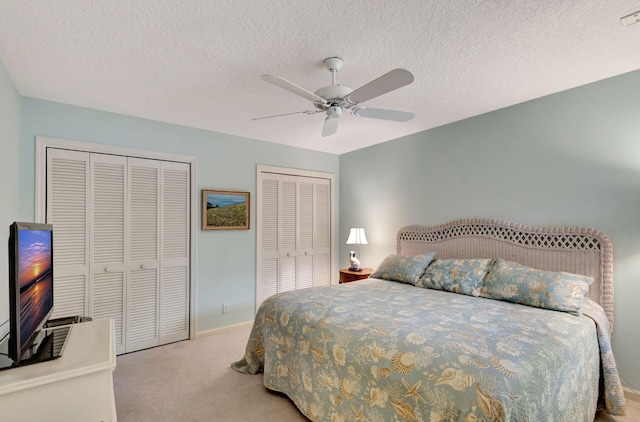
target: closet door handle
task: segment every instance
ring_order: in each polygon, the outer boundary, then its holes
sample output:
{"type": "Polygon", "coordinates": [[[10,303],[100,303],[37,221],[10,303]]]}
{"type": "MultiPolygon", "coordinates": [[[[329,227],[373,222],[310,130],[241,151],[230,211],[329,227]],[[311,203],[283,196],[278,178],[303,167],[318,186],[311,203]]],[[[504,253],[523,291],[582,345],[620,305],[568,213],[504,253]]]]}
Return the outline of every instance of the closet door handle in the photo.
{"type": "Polygon", "coordinates": [[[145,264],[141,264],[140,267],[140,269],[148,269],[148,268],[145,264]]]}
{"type": "Polygon", "coordinates": [[[104,272],[111,272],[111,268],[108,266],[104,268],[104,272]]]}

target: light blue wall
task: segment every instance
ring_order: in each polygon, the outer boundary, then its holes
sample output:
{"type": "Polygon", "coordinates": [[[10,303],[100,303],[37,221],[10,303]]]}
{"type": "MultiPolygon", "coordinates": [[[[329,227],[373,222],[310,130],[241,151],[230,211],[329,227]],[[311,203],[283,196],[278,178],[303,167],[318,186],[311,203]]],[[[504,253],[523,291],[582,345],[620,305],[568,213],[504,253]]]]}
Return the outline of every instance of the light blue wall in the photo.
{"type": "MultiPolygon", "coordinates": [[[[20,169],[20,218],[27,220],[34,219],[35,136],[43,136],[133,148],[197,156],[197,189],[200,196],[200,189],[217,189],[247,191],[251,193],[251,228],[247,231],[197,231],[195,247],[196,263],[196,330],[200,332],[252,320],[254,315],[256,270],[255,265],[256,223],[256,164],[300,168],[333,173],[338,184],[338,156],[196,129],[29,98],[22,98],[21,116],[20,169]],[[222,305],[226,302],[230,304],[230,312],[222,315],[222,305]]],[[[6,164],[5,157],[0,157],[0,167],[6,164]]],[[[201,226],[199,217],[196,226],[201,226]]]]}
{"type": "Polygon", "coordinates": [[[0,339],[8,332],[9,327],[7,322],[9,318],[8,301],[8,258],[7,242],[9,235],[9,225],[18,219],[19,186],[18,181],[19,144],[20,97],[1,60],[0,62],[0,198],[1,203],[0,208],[0,339]]]}
{"type": "MultiPolygon", "coordinates": [[[[538,99],[343,155],[340,159],[340,234],[345,238],[350,226],[363,226],[366,230],[369,245],[361,247],[364,266],[374,267],[387,255],[395,251],[395,234],[400,227],[412,224],[434,225],[460,218],[497,218],[530,225],[576,226],[597,228],[608,234],[614,244],[615,264],[615,331],[613,337],[614,352],[624,380],[635,389],[640,389],[640,252],[640,70],[624,75],[538,99]]],[[[340,267],[347,266],[347,246],[341,240],[340,267]]]]}

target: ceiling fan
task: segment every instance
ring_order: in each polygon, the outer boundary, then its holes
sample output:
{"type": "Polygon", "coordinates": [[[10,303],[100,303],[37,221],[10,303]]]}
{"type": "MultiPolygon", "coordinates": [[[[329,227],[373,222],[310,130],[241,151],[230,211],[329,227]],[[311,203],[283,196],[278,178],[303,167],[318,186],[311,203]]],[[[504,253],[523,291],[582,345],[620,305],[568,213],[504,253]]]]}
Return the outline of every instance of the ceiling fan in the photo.
{"type": "Polygon", "coordinates": [[[309,100],[313,103],[316,109],[251,119],[256,120],[296,114],[307,114],[326,113],[322,134],[323,137],[333,135],[337,131],[339,119],[345,111],[356,117],[364,117],[403,122],[411,120],[415,115],[411,112],[365,107],[360,104],[364,102],[409,84],[413,82],[414,78],[413,74],[407,70],[398,68],[391,71],[355,90],[337,83],[337,74],[343,64],[343,60],[337,57],[331,57],[322,61],[332,74],[332,84],[321,88],[312,93],[281,77],[268,74],[261,75],[263,80],[309,100]]]}

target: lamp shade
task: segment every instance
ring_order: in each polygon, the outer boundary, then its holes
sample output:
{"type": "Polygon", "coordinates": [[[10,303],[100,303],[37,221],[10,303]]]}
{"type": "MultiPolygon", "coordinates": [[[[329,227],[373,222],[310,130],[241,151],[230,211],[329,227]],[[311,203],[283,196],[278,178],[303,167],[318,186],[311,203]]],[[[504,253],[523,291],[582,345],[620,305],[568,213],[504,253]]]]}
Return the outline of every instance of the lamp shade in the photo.
{"type": "Polygon", "coordinates": [[[346,244],[354,244],[358,245],[363,244],[368,244],[366,237],[364,228],[352,228],[351,227],[349,236],[346,242],[346,244]]]}

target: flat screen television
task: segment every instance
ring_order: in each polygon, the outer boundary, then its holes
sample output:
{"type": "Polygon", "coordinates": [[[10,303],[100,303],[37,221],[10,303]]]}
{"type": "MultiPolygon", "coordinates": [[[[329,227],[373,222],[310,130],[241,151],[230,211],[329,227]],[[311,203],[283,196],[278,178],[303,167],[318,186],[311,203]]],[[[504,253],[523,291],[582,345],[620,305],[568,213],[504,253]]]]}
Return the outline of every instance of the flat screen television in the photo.
{"type": "Polygon", "coordinates": [[[10,226],[9,251],[9,272],[10,328],[9,347],[8,354],[15,364],[25,357],[32,348],[32,344],[53,312],[54,299],[53,292],[53,228],[51,224],[15,222],[10,226]]]}

